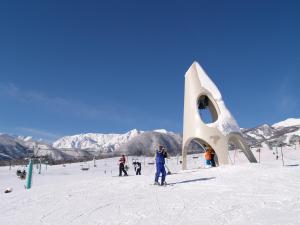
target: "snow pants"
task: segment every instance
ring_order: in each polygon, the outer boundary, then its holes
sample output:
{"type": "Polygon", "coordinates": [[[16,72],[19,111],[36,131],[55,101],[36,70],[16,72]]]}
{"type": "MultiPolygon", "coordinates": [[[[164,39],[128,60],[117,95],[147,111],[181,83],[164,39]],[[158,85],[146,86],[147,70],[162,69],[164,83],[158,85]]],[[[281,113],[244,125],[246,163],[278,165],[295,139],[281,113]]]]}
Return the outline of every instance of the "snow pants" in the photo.
{"type": "Polygon", "coordinates": [[[207,166],[211,166],[212,164],[211,160],[206,160],[206,164],[207,166]]]}
{"type": "Polygon", "coordinates": [[[211,164],[212,167],[216,167],[216,164],[214,159],[214,155],[212,155],[211,164]]]}
{"type": "Polygon", "coordinates": [[[158,182],[158,180],[161,173],[161,184],[163,184],[165,182],[166,172],[165,168],[164,163],[156,163],[156,171],[155,178],[155,182],[158,182]]]}

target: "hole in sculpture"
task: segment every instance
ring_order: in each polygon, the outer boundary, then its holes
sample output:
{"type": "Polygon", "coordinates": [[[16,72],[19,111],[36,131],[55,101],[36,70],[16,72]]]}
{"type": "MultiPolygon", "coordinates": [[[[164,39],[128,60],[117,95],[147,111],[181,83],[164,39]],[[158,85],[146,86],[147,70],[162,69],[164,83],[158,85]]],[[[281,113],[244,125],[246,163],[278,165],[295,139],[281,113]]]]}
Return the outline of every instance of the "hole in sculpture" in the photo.
{"type": "Polygon", "coordinates": [[[216,121],[218,119],[218,115],[213,103],[212,102],[206,95],[203,95],[199,97],[197,103],[198,110],[201,120],[206,124],[212,123],[216,121]]]}

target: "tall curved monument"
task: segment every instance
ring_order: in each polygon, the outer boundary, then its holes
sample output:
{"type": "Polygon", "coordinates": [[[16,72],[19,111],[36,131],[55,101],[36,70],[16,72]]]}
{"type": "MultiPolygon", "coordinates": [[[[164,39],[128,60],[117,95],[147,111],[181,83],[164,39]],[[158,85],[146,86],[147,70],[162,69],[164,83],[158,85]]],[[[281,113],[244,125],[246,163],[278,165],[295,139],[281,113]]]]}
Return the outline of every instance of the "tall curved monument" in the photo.
{"type": "Polygon", "coordinates": [[[183,141],[182,154],[183,159],[182,166],[183,170],[187,168],[186,158],[188,147],[192,140],[203,146],[210,146],[215,150],[219,164],[228,164],[228,146],[233,145],[237,148],[242,150],[247,158],[251,162],[257,162],[249,147],[245,141],[240,131],[240,129],[237,123],[227,108],[217,87],[197,62],[194,62],[185,74],[185,84],[184,107],[183,141]],[[207,122],[201,113],[208,112],[211,116],[211,120],[207,122]]]}

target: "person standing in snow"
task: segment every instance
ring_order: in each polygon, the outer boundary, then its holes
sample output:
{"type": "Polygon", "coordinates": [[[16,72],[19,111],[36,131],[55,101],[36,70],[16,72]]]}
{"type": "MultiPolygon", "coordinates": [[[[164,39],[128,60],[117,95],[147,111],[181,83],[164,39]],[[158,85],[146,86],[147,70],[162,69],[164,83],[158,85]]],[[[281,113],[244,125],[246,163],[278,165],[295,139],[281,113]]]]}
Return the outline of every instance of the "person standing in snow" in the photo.
{"type": "Polygon", "coordinates": [[[155,180],[154,185],[159,185],[158,179],[161,173],[161,185],[166,185],[165,176],[166,178],[165,162],[165,158],[167,158],[167,153],[166,149],[162,146],[159,146],[157,150],[155,152],[156,169],[155,180]]]}
{"type": "Polygon", "coordinates": [[[128,176],[128,175],[125,169],[125,161],[126,163],[125,155],[122,155],[120,159],[119,160],[119,176],[122,176],[122,171],[124,174],[124,176],[128,176]]]}
{"type": "Polygon", "coordinates": [[[136,175],[141,175],[141,163],[139,162],[135,162],[134,165],[136,173],[136,175]]]}
{"type": "Polygon", "coordinates": [[[215,155],[215,152],[210,146],[209,149],[211,156],[211,165],[212,167],[216,167],[215,158],[214,159],[215,155]]]}
{"type": "Polygon", "coordinates": [[[211,156],[212,158],[211,151],[208,149],[207,148],[204,154],[204,155],[206,162],[206,166],[210,167],[211,165],[211,156]]]}
{"type": "Polygon", "coordinates": [[[137,162],[133,162],[133,164],[135,172],[137,171],[137,164],[136,166],[137,162]]]}

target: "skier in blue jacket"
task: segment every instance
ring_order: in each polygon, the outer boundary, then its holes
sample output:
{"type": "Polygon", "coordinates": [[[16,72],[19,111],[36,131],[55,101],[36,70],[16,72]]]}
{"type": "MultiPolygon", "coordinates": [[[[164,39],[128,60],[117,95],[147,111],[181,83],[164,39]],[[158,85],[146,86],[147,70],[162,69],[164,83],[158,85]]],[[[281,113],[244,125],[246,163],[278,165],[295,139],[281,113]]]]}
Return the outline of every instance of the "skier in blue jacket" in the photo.
{"type": "Polygon", "coordinates": [[[156,166],[156,170],[155,179],[154,185],[159,185],[158,179],[161,173],[161,185],[166,185],[165,179],[166,175],[165,164],[165,158],[167,158],[167,153],[166,149],[162,146],[159,146],[155,153],[156,166]]]}

